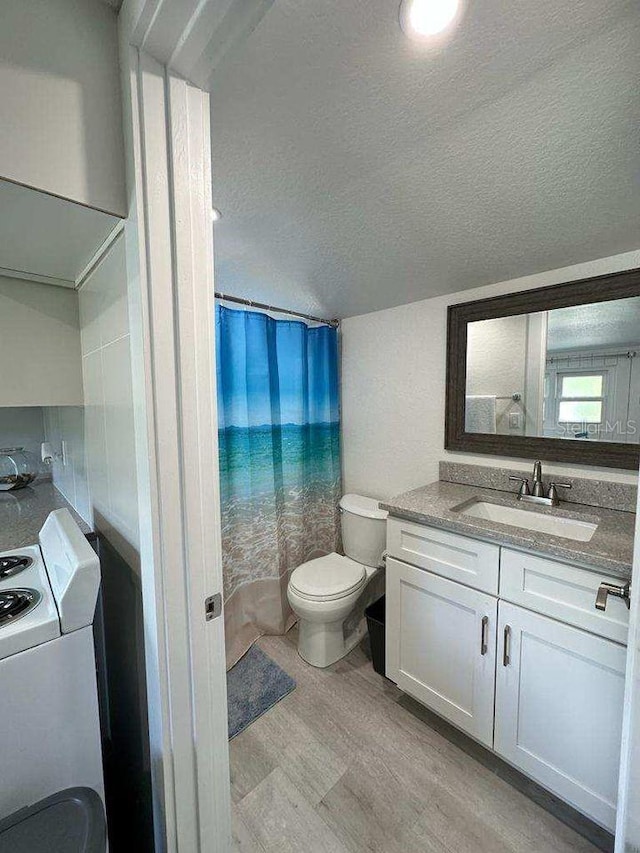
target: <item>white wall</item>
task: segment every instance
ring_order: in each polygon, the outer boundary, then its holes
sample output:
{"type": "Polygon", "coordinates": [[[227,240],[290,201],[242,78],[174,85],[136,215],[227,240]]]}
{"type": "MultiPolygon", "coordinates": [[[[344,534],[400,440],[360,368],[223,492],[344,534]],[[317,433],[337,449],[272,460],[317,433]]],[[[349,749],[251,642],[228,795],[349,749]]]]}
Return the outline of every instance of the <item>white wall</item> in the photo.
{"type": "Polygon", "coordinates": [[[79,292],[82,351],[82,366],[85,400],[84,410],[60,408],[47,414],[47,437],[57,448],[63,439],[66,443],[68,461],[65,469],[58,462],[54,466],[54,483],[82,516],[108,539],[133,569],[139,569],[138,499],[135,449],[128,304],[124,237],[121,233],[79,292]]]}
{"type": "MultiPolygon", "coordinates": [[[[384,498],[438,479],[438,462],[442,459],[494,466],[505,465],[528,470],[532,464],[526,460],[512,460],[505,457],[444,452],[444,418],[446,367],[446,318],[448,305],[632,268],[640,266],[640,250],[639,251],[418,302],[374,313],[346,319],[342,324],[342,420],[344,487],[346,491],[384,498]]],[[[636,483],[637,473],[549,463],[547,470],[580,472],[581,476],[636,483]]]]}
{"type": "Polygon", "coordinates": [[[0,176],[90,205],[118,215],[125,215],[124,165],[117,41],[117,20],[115,11],[99,0],[2,0],[0,18],[0,176]]]}
{"type": "Polygon", "coordinates": [[[10,278],[0,277],[0,402],[0,406],[39,406],[82,405],[83,398],[78,296],[74,290],[10,278]]]}

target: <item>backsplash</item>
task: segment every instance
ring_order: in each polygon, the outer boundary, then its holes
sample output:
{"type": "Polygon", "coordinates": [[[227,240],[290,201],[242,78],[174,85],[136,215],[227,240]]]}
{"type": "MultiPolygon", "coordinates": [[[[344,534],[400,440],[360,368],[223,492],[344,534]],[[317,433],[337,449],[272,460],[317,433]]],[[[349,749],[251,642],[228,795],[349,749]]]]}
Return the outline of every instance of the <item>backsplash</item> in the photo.
{"type": "Polygon", "coordinates": [[[44,420],[46,440],[51,443],[54,456],[53,462],[49,469],[56,487],[87,523],[92,524],[93,520],[86,467],[84,435],[84,407],[64,407],[49,407],[44,409],[44,420]],[[62,444],[64,440],[66,465],[62,460],[62,444]]]}
{"type": "MultiPolygon", "coordinates": [[[[561,501],[630,512],[636,512],[637,487],[630,484],[574,477],[563,472],[558,478],[571,484],[572,488],[559,490],[561,501]]],[[[444,481],[517,493],[519,486],[518,482],[509,481],[509,476],[523,477],[522,469],[503,468],[442,461],[439,464],[439,480],[444,481]]],[[[547,484],[551,478],[543,463],[543,479],[547,484]]]]}
{"type": "Polygon", "coordinates": [[[42,407],[0,407],[0,448],[21,447],[35,456],[40,479],[41,477],[51,477],[51,470],[41,462],[41,444],[45,439],[44,413],[42,407]]]}

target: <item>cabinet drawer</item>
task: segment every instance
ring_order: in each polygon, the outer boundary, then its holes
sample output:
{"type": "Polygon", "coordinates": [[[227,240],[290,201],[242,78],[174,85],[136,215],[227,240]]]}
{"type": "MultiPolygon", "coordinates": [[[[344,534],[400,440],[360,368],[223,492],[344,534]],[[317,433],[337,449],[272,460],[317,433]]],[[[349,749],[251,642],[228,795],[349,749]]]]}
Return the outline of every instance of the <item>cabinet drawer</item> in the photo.
{"type": "Polygon", "coordinates": [[[390,556],[398,558],[406,562],[479,590],[497,595],[499,571],[499,546],[487,543],[438,529],[391,517],[387,523],[387,550],[390,556]]]}
{"type": "Polygon", "coordinates": [[[605,612],[594,609],[598,586],[604,581],[615,584],[625,583],[620,579],[564,564],[545,558],[503,548],[501,558],[500,585],[500,597],[506,600],[615,641],[626,644],[629,618],[629,611],[624,600],[609,596],[605,612]]]}

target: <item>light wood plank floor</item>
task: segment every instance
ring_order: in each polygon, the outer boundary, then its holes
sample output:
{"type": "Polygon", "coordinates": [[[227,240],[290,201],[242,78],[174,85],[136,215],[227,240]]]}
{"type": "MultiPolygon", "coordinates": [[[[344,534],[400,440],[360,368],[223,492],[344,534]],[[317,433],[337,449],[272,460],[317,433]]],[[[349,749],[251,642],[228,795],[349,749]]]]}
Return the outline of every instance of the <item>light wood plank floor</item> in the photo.
{"type": "Polygon", "coordinates": [[[235,853],[360,853],[365,850],[392,853],[558,853],[596,851],[595,847],[398,704],[401,692],[376,674],[361,647],[329,669],[319,670],[305,664],[296,653],[297,632],[295,628],[285,637],[263,638],[258,644],[297,681],[297,688],[230,743],[235,853]]]}

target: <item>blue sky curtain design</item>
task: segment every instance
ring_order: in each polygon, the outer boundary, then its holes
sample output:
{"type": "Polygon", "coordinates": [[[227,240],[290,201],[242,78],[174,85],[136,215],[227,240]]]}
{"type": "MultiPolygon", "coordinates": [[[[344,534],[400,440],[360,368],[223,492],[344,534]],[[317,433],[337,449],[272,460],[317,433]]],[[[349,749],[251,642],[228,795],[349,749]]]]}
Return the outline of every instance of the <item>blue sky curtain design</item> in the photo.
{"type": "Polygon", "coordinates": [[[216,304],[217,379],[226,645],[228,666],[233,665],[260,635],[285,633],[294,620],[285,595],[290,572],[306,560],[335,550],[338,544],[340,483],[338,344],[336,330],[328,326],[311,326],[299,321],[275,319],[263,313],[232,309],[216,304]]]}

